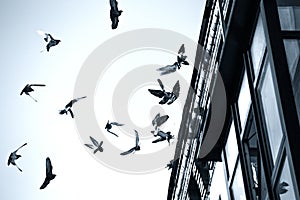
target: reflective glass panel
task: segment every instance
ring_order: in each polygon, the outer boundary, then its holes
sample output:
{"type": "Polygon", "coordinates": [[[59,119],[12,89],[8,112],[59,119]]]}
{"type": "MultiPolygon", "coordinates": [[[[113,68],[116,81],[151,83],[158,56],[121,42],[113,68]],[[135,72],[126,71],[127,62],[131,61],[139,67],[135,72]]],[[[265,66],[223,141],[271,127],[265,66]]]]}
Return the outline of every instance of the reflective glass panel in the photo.
{"type": "Polygon", "coordinates": [[[248,82],[247,75],[245,71],[244,73],[243,79],[242,83],[238,100],[238,105],[240,120],[242,129],[244,129],[245,123],[247,119],[248,114],[251,103],[251,97],[248,82]]]}
{"type": "Polygon", "coordinates": [[[239,161],[237,168],[232,185],[231,187],[234,199],[235,200],[246,200],[246,198],[243,179],[240,163],[239,161]]]}
{"type": "Polygon", "coordinates": [[[260,95],[263,109],[264,119],[266,127],[269,140],[269,142],[274,163],[275,163],[278,152],[283,135],[282,131],[282,127],[281,123],[280,118],[275,90],[273,79],[269,62],[268,61],[265,67],[266,67],[266,71],[262,81],[262,84],[260,90],[260,95]]]}
{"type": "Polygon", "coordinates": [[[261,16],[260,14],[259,16],[254,34],[250,49],[253,66],[255,79],[257,78],[263,57],[266,46],[266,42],[261,16]]]}
{"type": "Polygon", "coordinates": [[[295,193],[294,190],[294,186],[292,181],[290,168],[288,162],[286,158],[284,164],[284,165],[282,170],[280,180],[277,184],[276,187],[276,191],[279,196],[281,200],[287,200],[296,199],[295,193]]]}
{"type": "Polygon", "coordinates": [[[280,6],[279,5],[278,10],[280,21],[281,29],[284,30],[300,30],[300,6],[280,6]]]}
{"type": "Polygon", "coordinates": [[[235,165],[238,154],[238,149],[236,137],[236,133],[234,125],[234,123],[231,123],[230,131],[229,134],[226,146],[225,147],[227,159],[228,165],[229,175],[231,176],[235,165]]]}

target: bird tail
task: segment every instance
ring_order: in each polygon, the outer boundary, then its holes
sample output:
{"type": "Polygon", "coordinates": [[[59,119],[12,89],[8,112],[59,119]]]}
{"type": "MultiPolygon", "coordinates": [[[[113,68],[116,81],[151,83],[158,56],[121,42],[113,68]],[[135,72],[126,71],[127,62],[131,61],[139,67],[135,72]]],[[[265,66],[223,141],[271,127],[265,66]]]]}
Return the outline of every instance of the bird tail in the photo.
{"type": "Polygon", "coordinates": [[[50,178],[52,181],[56,176],[56,174],[52,174],[50,178]]]}

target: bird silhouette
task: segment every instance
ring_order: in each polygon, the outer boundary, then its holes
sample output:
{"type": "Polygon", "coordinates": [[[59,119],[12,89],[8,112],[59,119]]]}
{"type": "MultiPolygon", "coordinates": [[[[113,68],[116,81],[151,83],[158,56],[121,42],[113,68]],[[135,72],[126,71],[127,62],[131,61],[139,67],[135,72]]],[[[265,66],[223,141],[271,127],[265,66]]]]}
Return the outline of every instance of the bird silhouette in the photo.
{"type": "Polygon", "coordinates": [[[134,130],[136,134],[136,141],[135,146],[127,151],[121,153],[120,155],[126,155],[131,153],[135,153],[133,152],[140,150],[139,141],[139,136],[137,131],[135,130],[134,130]]]}
{"type": "Polygon", "coordinates": [[[174,138],[174,135],[171,135],[171,132],[164,132],[160,130],[156,131],[152,131],[152,132],[155,137],[159,136],[160,138],[157,139],[151,142],[154,143],[160,142],[166,140],[167,140],[170,145],[170,140],[174,138]]]}
{"type": "Polygon", "coordinates": [[[169,105],[171,104],[179,97],[180,87],[179,81],[177,81],[173,88],[172,92],[167,92],[165,91],[164,86],[161,80],[159,79],[157,79],[162,90],[158,90],[148,89],[149,92],[153,95],[157,97],[162,98],[162,99],[159,103],[159,104],[163,104],[167,103],[169,105]]]}
{"type": "Polygon", "coordinates": [[[68,104],[67,104],[63,110],[59,110],[59,114],[63,115],[64,114],[68,114],[68,111],[73,119],[74,117],[74,115],[71,109],[74,103],[75,103],[81,99],[83,99],[87,97],[85,96],[81,97],[71,100],[68,104]]]}
{"type": "Polygon", "coordinates": [[[157,71],[160,71],[160,75],[164,75],[169,74],[175,72],[178,68],[178,70],[180,69],[182,64],[185,65],[189,65],[189,64],[186,60],[187,56],[183,55],[185,54],[185,49],[184,44],[182,44],[178,52],[177,60],[174,64],[165,66],[157,69],[157,71]]]}
{"type": "Polygon", "coordinates": [[[15,166],[22,172],[22,171],[17,165],[15,161],[22,156],[20,155],[19,154],[18,156],[17,151],[26,145],[28,144],[26,143],[24,144],[18,148],[18,149],[11,153],[8,159],[8,166],[11,164],[15,166]]]}
{"type": "Polygon", "coordinates": [[[167,165],[165,168],[169,168],[167,169],[169,170],[173,168],[175,163],[174,164],[174,160],[171,160],[167,165]]]}
{"type": "Polygon", "coordinates": [[[289,186],[289,184],[284,181],[280,183],[279,183],[277,187],[277,192],[280,196],[280,194],[284,194],[284,193],[288,192],[288,189],[285,188],[289,186]]]}
{"type": "Polygon", "coordinates": [[[42,189],[46,188],[46,187],[50,182],[52,180],[56,177],[56,175],[52,173],[52,169],[53,169],[50,158],[48,156],[46,159],[46,177],[42,185],[41,185],[40,189],[42,189]]]}
{"type": "Polygon", "coordinates": [[[164,123],[168,120],[169,116],[167,115],[160,116],[160,113],[158,113],[152,121],[152,125],[154,126],[155,130],[164,123]]]}
{"type": "Polygon", "coordinates": [[[90,140],[92,141],[93,145],[89,144],[85,144],[85,146],[89,147],[90,149],[94,149],[94,145],[96,148],[93,153],[95,154],[97,151],[103,152],[103,148],[102,147],[103,141],[100,142],[100,143],[92,137],[90,135],[90,140]]]}
{"type": "Polygon", "coordinates": [[[106,130],[110,133],[116,136],[117,138],[118,136],[118,135],[111,131],[109,130],[111,130],[113,125],[118,126],[122,126],[125,124],[120,124],[116,122],[113,122],[109,123],[109,121],[108,121],[105,127],[106,130]]]}
{"type": "Polygon", "coordinates": [[[49,53],[50,48],[57,45],[62,41],[60,40],[54,39],[51,34],[47,33],[42,32],[44,31],[39,30],[37,31],[38,33],[39,34],[44,37],[45,42],[48,42],[46,46],[47,53],[48,51],[49,53]]]}
{"type": "Polygon", "coordinates": [[[43,87],[47,85],[41,84],[27,84],[22,90],[20,94],[20,95],[24,95],[22,94],[24,93],[30,97],[36,102],[38,101],[32,97],[29,93],[34,91],[35,90],[31,87],[34,86],[38,86],[43,87]]]}
{"type": "Polygon", "coordinates": [[[110,18],[112,23],[111,27],[113,28],[111,29],[116,29],[118,27],[119,17],[122,13],[123,11],[118,9],[118,2],[115,0],[110,0],[110,8],[111,6],[110,13],[110,18]]]}

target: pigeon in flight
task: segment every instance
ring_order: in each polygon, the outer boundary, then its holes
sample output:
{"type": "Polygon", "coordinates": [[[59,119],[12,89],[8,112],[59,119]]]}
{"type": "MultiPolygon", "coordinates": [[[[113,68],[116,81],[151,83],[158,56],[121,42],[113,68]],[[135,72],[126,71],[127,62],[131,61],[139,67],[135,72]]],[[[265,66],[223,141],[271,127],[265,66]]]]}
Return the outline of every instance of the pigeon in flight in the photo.
{"type": "Polygon", "coordinates": [[[119,17],[122,13],[123,11],[118,9],[118,2],[115,0],[110,0],[110,8],[111,6],[110,13],[110,17],[112,24],[112,29],[116,29],[118,27],[119,17]]]}
{"type": "Polygon", "coordinates": [[[174,160],[171,160],[170,163],[169,162],[165,168],[169,168],[167,169],[169,170],[173,168],[175,163],[174,164],[174,160]]]}
{"type": "Polygon", "coordinates": [[[160,75],[164,75],[169,74],[175,72],[178,68],[178,71],[181,67],[181,64],[185,65],[189,65],[189,64],[186,60],[187,56],[184,55],[185,51],[185,49],[184,44],[182,44],[178,52],[177,60],[173,65],[169,65],[162,67],[156,70],[159,71],[160,71],[160,75]]]}
{"type": "Polygon", "coordinates": [[[109,123],[109,121],[108,121],[105,127],[106,130],[110,133],[116,136],[117,138],[118,136],[118,135],[111,131],[109,130],[111,130],[113,125],[118,126],[122,126],[125,124],[120,124],[116,122],[113,122],[109,123]]]}
{"type": "Polygon", "coordinates": [[[22,172],[22,171],[17,165],[15,162],[17,159],[21,157],[21,155],[19,155],[18,156],[17,151],[26,145],[28,144],[26,143],[25,143],[16,150],[10,154],[8,161],[8,166],[11,164],[15,166],[22,172]]]}
{"type": "Polygon", "coordinates": [[[157,128],[167,121],[169,117],[170,116],[166,115],[160,116],[160,113],[158,113],[152,121],[152,125],[154,126],[155,130],[157,130],[157,128]]]}
{"type": "Polygon", "coordinates": [[[284,194],[289,191],[288,190],[288,189],[285,188],[289,186],[289,184],[284,181],[279,184],[278,185],[276,189],[277,189],[277,192],[279,195],[284,194]]]}
{"type": "Polygon", "coordinates": [[[46,49],[48,53],[50,49],[50,48],[57,45],[62,41],[60,40],[54,39],[51,34],[47,33],[45,33],[42,31],[38,30],[38,32],[37,30],[38,34],[44,37],[45,42],[47,42],[46,49]]]}
{"type": "Polygon", "coordinates": [[[87,98],[86,97],[85,95],[84,97],[80,97],[72,100],[67,104],[63,110],[59,110],[59,114],[63,115],[64,114],[68,114],[68,111],[73,119],[74,117],[74,115],[71,109],[74,103],[75,103],[81,99],[87,98]]]}
{"type": "Polygon", "coordinates": [[[43,183],[40,188],[40,189],[44,189],[50,182],[52,180],[56,177],[56,175],[52,173],[52,170],[53,168],[49,157],[47,157],[46,160],[46,177],[43,183]]]}
{"type": "Polygon", "coordinates": [[[31,87],[34,86],[38,86],[43,87],[47,85],[41,84],[27,84],[22,90],[20,94],[21,95],[24,93],[29,96],[36,102],[38,101],[32,97],[29,93],[34,91],[35,90],[31,87]]]}
{"type": "Polygon", "coordinates": [[[91,142],[92,140],[93,145],[89,144],[85,144],[85,146],[89,147],[90,149],[94,149],[94,145],[96,148],[93,153],[95,154],[97,151],[103,152],[103,148],[102,147],[103,141],[100,142],[100,143],[92,137],[90,135],[91,142]]]}
{"type": "Polygon", "coordinates": [[[152,132],[156,138],[157,136],[161,137],[151,142],[154,143],[160,142],[166,140],[167,140],[170,145],[170,140],[174,138],[174,135],[171,135],[171,132],[164,132],[160,130],[159,129],[155,135],[155,132],[152,131],[152,132]]]}
{"type": "Polygon", "coordinates": [[[177,81],[173,88],[172,92],[166,92],[164,88],[164,86],[161,80],[159,79],[157,79],[162,90],[158,90],[148,89],[149,92],[153,95],[157,97],[162,98],[162,99],[159,103],[159,104],[163,104],[167,103],[169,105],[173,103],[178,97],[179,96],[180,88],[179,81],[177,81]]]}
{"type": "Polygon", "coordinates": [[[139,136],[137,131],[135,130],[134,130],[136,134],[136,142],[135,147],[132,148],[125,152],[123,152],[119,155],[126,155],[131,153],[135,153],[133,152],[140,150],[139,141],[139,136]]]}

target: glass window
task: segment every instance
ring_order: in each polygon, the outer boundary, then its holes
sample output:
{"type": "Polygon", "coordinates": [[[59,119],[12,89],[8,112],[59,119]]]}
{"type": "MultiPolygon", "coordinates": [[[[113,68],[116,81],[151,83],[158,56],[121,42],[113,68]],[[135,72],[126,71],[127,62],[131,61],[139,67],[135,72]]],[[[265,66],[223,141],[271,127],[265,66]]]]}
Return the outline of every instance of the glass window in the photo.
{"type": "Polygon", "coordinates": [[[248,114],[251,102],[251,97],[248,82],[247,75],[245,71],[244,74],[242,83],[238,100],[238,105],[240,120],[241,124],[241,128],[244,129],[245,123],[247,119],[248,114]]]}
{"type": "Polygon", "coordinates": [[[215,168],[213,178],[211,183],[210,192],[210,199],[218,199],[219,197],[223,200],[228,200],[227,186],[226,179],[223,162],[217,162],[215,166],[215,168]]]}
{"type": "Polygon", "coordinates": [[[252,60],[254,73],[255,79],[255,81],[258,75],[261,63],[264,53],[266,46],[266,41],[264,32],[263,27],[262,18],[261,20],[261,15],[259,15],[253,38],[251,45],[250,51],[252,60]]]}
{"type": "Polygon", "coordinates": [[[297,110],[299,121],[300,124],[300,84],[299,86],[300,78],[300,40],[294,39],[286,39],[285,38],[284,43],[286,54],[289,70],[292,83],[297,110]]]}
{"type": "Polygon", "coordinates": [[[281,29],[284,30],[300,30],[300,6],[280,6],[279,5],[278,10],[280,21],[281,29]]]}
{"type": "Polygon", "coordinates": [[[275,188],[277,195],[279,195],[280,199],[282,200],[286,200],[297,199],[295,195],[293,182],[292,180],[290,168],[288,163],[287,159],[285,159],[283,169],[282,168],[280,179],[275,188]]]}
{"type": "Polygon", "coordinates": [[[236,135],[234,124],[233,122],[231,125],[229,134],[226,146],[225,147],[227,159],[229,174],[229,176],[231,176],[237,159],[238,153],[238,148],[237,144],[236,135]]]}
{"type": "Polygon", "coordinates": [[[270,66],[270,62],[267,62],[266,65],[265,74],[263,78],[260,90],[260,96],[262,104],[265,124],[270,146],[273,159],[274,164],[275,163],[278,152],[283,135],[282,131],[282,127],[278,108],[277,100],[275,92],[274,83],[272,75],[270,66]]]}
{"type": "Polygon", "coordinates": [[[299,68],[299,64],[300,46],[300,40],[294,39],[286,39],[285,38],[284,43],[286,54],[288,64],[291,78],[292,82],[294,80],[297,68],[299,68]]]}
{"type": "Polygon", "coordinates": [[[244,187],[244,183],[241,169],[240,162],[238,162],[238,164],[234,178],[231,188],[233,196],[233,199],[238,200],[246,200],[245,190],[244,187]]]}

